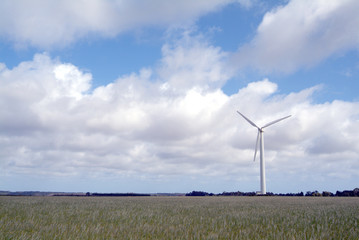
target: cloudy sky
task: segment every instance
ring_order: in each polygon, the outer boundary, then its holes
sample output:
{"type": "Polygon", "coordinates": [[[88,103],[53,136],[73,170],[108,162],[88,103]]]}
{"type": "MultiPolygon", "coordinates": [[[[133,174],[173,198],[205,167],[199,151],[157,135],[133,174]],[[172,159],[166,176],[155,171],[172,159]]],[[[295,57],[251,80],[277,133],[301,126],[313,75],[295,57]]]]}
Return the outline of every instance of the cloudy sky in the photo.
{"type": "Polygon", "coordinates": [[[0,190],[20,191],[24,190],[102,192],[187,192],[198,190],[217,193],[225,191],[259,191],[259,161],[252,162],[257,131],[235,112],[239,110],[258,125],[262,125],[289,114],[293,116],[266,129],[264,138],[268,192],[332,191],[358,188],[359,166],[359,14],[359,2],[355,0],[270,0],[187,0],[179,1],[157,0],[61,0],[2,0],[0,4],[0,190]]]}

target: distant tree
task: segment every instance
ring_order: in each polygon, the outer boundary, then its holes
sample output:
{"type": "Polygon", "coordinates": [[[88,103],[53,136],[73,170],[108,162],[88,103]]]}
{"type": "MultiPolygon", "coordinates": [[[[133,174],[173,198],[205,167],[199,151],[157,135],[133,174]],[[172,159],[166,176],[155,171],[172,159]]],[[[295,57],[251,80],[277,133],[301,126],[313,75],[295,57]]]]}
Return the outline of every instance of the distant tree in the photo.
{"type": "Polygon", "coordinates": [[[345,190],[342,192],[342,196],[346,196],[346,197],[350,196],[354,196],[354,192],[349,190],[345,190]]]}
{"type": "Polygon", "coordinates": [[[244,196],[256,196],[256,193],[254,192],[248,192],[244,193],[244,196]]]}
{"type": "Polygon", "coordinates": [[[317,190],[312,192],[311,191],[307,191],[305,195],[306,196],[322,196],[321,192],[320,194],[317,190]]]}
{"type": "Polygon", "coordinates": [[[323,191],[322,194],[323,198],[324,197],[334,196],[334,194],[328,191],[323,191]]]}
{"type": "Polygon", "coordinates": [[[305,195],[306,196],[312,196],[312,192],[311,191],[307,191],[305,195]]]}
{"type": "Polygon", "coordinates": [[[210,195],[206,192],[200,191],[193,191],[191,192],[186,194],[186,196],[207,196],[210,195]]]}
{"type": "Polygon", "coordinates": [[[314,191],[312,194],[312,196],[322,196],[322,194],[317,191],[314,191]]]}

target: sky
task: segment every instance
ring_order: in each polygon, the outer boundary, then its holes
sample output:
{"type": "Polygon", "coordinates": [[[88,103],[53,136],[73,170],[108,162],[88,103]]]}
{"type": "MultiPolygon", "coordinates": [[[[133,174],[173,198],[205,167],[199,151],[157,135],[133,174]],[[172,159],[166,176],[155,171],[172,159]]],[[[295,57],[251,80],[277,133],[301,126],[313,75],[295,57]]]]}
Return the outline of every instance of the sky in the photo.
{"type": "Polygon", "coordinates": [[[253,160],[257,130],[237,113],[238,110],[259,126],[288,115],[292,116],[265,129],[264,138],[267,192],[282,193],[290,192],[351,190],[358,187],[359,167],[359,17],[359,2],[355,0],[200,0],[196,1],[140,0],[2,0],[0,4],[0,190],[25,191],[184,193],[196,190],[217,193],[233,191],[251,192],[260,190],[259,177],[259,159],[253,160]]]}

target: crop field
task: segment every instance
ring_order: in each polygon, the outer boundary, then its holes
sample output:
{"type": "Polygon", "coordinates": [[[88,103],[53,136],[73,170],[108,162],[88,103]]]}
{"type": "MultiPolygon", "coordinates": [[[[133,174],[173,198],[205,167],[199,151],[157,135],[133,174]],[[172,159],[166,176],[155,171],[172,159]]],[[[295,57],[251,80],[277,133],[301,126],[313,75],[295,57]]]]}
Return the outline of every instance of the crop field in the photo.
{"type": "Polygon", "coordinates": [[[359,198],[291,197],[10,197],[0,197],[0,239],[358,239],[359,233],[359,198]]]}

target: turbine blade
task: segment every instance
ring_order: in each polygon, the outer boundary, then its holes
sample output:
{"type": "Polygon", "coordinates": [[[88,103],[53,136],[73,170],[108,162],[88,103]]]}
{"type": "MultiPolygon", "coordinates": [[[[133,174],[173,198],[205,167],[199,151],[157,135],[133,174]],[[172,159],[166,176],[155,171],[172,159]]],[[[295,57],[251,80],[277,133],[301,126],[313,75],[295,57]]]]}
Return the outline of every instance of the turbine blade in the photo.
{"type": "Polygon", "coordinates": [[[258,144],[260,135],[260,131],[258,128],[258,131],[256,143],[254,156],[254,160],[252,161],[255,161],[257,153],[258,148],[258,144]]]}
{"type": "Polygon", "coordinates": [[[259,129],[260,129],[257,125],[250,120],[241,113],[238,111],[236,112],[239,114],[253,126],[259,129]]]}
{"type": "Polygon", "coordinates": [[[291,115],[284,117],[276,120],[268,123],[262,127],[262,129],[274,124],[287,118],[291,117],[291,115]]]}

